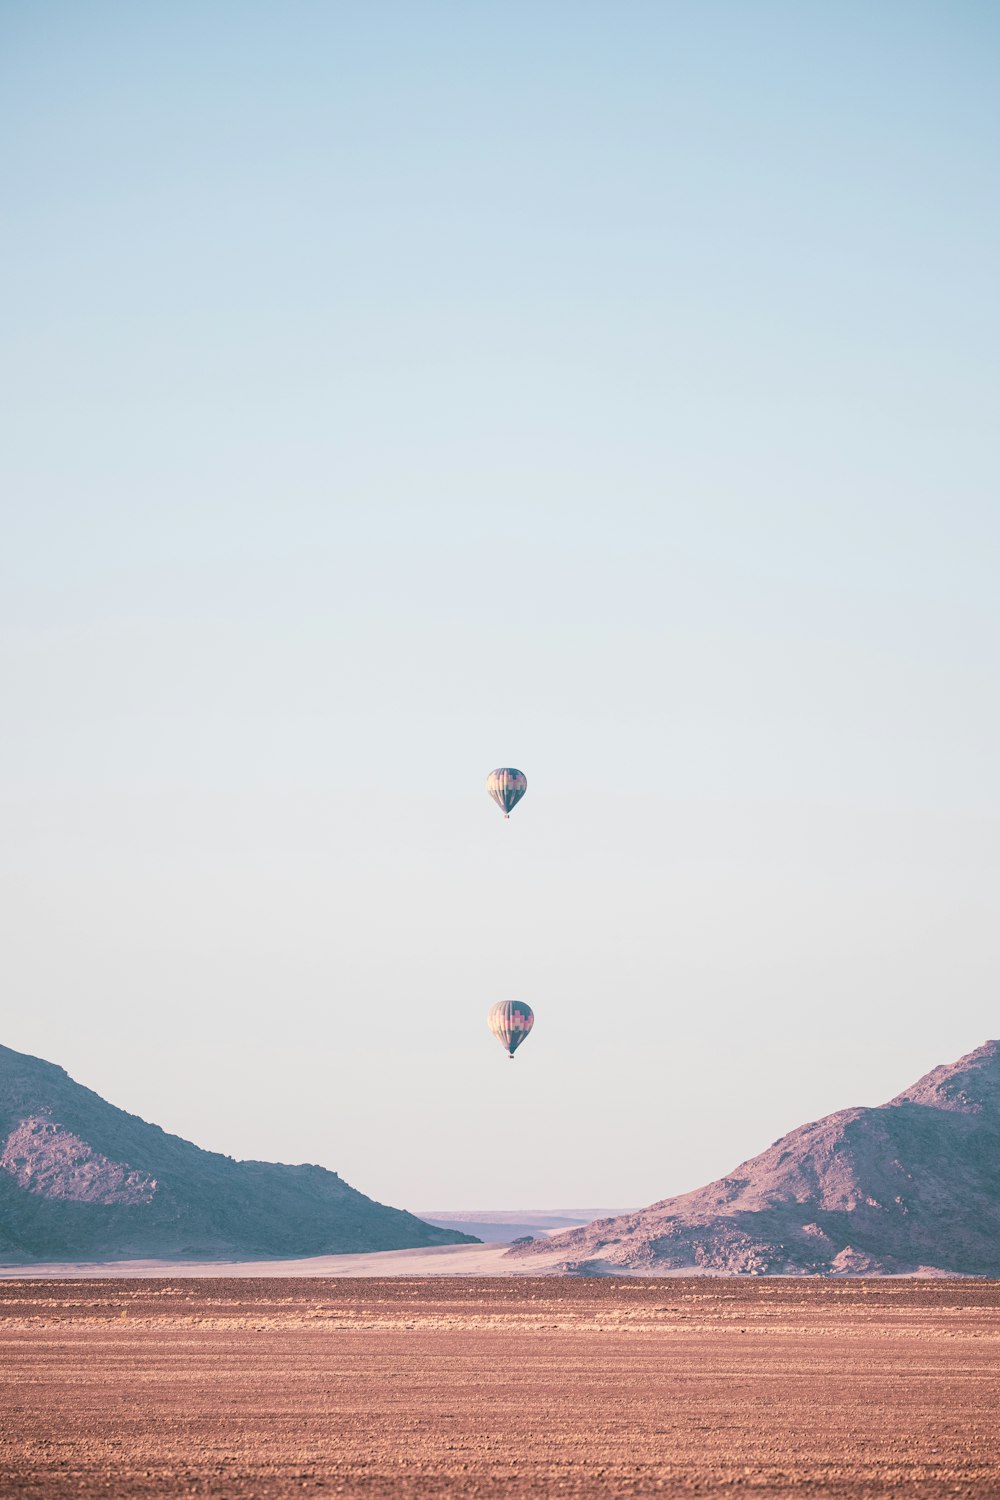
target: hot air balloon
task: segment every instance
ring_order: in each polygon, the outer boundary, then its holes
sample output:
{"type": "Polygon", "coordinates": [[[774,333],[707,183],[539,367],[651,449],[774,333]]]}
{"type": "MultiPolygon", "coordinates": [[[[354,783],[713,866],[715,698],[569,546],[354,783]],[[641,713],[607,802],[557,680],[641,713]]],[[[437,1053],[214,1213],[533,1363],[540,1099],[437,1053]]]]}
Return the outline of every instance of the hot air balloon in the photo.
{"type": "Polygon", "coordinates": [[[525,793],[527,788],[526,778],[522,772],[513,768],[507,767],[493,770],[487,778],[486,787],[487,791],[503,812],[505,819],[509,817],[510,812],[525,793]]]}
{"type": "Polygon", "coordinates": [[[499,1002],[490,1009],[488,1023],[493,1034],[500,1042],[512,1060],[515,1051],[532,1029],[534,1018],[531,1007],[519,1002],[499,1002]]]}

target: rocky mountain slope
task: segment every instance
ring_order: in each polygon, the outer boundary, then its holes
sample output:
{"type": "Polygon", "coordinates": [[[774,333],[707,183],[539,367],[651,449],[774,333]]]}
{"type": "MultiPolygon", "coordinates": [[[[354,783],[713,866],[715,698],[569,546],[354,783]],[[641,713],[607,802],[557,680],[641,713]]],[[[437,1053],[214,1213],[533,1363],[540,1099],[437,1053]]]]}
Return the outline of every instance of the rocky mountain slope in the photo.
{"type": "Polygon", "coordinates": [[[58,1260],[157,1258],[227,1259],[372,1251],[473,1242],[474,1236],[427,1224],[407,1213],[379,1204],[347,1185],[337,1174],[315,1165],[293,1166],[233,1159],[201,1149],[105,1102],[54,1065],[0,1046],[0,1263],[58,1260]]]}
{"type": "Polygon", "coordinates": [[[795,1130],[718,1182],[636,1212],[605,1220],[507,1252],[526,1262],[558,1253],[565,1270],[582,1272],[649,1271],[694,1268],[719,1272],[761,1274],[884,1274],[933,1270],[1000,1277],[1000,1041],[990,1041],[952,1065],[938,1067],[883,1107],[846,1109],[795,1130]]]}

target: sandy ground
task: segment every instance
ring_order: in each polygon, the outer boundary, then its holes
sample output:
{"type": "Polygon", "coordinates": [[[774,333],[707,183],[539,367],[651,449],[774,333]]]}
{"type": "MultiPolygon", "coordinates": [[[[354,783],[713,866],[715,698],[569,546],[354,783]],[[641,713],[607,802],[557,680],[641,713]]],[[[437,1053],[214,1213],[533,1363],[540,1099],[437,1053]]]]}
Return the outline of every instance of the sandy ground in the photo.
{"type": "MultiPolygon", "coordinates": [[[[350,1277],[377,1278],[401,1276],[507,1275],[548,1274],[548,1265],[526,1265],[504,1258],[509,1244],[445,1246],[396,1251],[245,1262],[181,1262],[160,1260],[52,1263],[0,1268],[0,1279],[63,1280],[73,1278],[195,1278],[350,1277]]],[[[553,1269],[560,1257],[552,1256],[553,1269]]]]}
{"type": "Polygon", "coordinates": [[[976,1281],[496,1279],[170,1279],[0,1283],[0,1495],[7,1496],[232,1496],[244,1500],[317,1493],[372,1497],[721,1495],[875,1497],[993,1496],[1000,1492],[1000,1284],[976,1281]]]}

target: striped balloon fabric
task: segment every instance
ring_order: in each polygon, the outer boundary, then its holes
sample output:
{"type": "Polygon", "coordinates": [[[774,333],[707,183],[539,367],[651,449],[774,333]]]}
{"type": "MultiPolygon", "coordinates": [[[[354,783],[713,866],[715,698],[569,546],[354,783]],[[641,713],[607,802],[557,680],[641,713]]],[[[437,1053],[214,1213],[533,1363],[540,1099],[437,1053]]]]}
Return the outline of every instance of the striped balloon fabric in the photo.
{"type": "Polygon", "coordinates": [[[524,1004],[516,1002],[499,1002],[492,1007],[489,1013],[488,1020],[491,1031],[512,1058],[516,1050],[532,1029],[534,1018],[531,1008],[524,1004]]]}
{"type": "Polygon", "coordinates": [[[494,769],[487,778],[486,787],[489,794],[501,809],[505,818],[509,817],[510,812],[523,796],[527,788],[526,776],[519,770],[510,767],[494,769]]]}

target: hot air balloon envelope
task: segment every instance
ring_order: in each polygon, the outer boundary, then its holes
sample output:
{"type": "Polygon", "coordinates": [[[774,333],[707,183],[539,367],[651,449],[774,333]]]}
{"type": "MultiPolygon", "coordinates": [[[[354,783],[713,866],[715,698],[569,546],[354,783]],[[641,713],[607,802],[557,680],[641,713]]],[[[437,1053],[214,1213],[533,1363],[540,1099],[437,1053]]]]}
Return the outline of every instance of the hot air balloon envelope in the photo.
{"type": "Polygon", "coordinates": [[[534,1018],[531,1008],[523,1003],[515,1002],[499,1002],[492,1007],[487,1020],[491,1030],[512,1059],[516,1050],[532,1029],[534,1018]]]}
{"type": "Polygon", "coordinates": [[[526,792],[527,782],[523,772],[514,768],[506,767],[493,770],[487,778],[486,787],[489,794],[501,809],[505,818],[509,817],[509,813],[526,792]]]}

